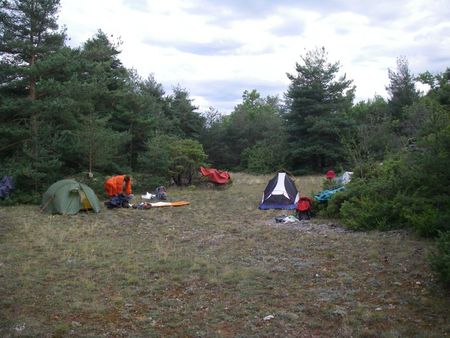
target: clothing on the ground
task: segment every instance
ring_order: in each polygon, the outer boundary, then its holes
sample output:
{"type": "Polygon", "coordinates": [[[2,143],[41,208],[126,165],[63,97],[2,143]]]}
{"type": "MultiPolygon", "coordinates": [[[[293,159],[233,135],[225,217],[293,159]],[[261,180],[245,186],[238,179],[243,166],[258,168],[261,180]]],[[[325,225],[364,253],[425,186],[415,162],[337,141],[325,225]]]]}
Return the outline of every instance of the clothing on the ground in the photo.
{"type": "Polygon", "coordinates": [[[130,206],[129,201],[133,198],[130,196],[126,196],[122,194],[118,194],[120,195],[114,196],[109,200],[105,202],[105,204],[109,209],[116,208],[129,208],[130,206]]]}

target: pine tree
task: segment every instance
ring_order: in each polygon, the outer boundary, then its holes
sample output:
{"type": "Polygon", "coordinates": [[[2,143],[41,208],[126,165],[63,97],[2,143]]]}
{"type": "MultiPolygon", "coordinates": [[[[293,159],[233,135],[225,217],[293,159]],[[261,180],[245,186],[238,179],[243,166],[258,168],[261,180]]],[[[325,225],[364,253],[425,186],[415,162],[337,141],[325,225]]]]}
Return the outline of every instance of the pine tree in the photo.
{"type": "Polygon", "coordinates": [[[0,131],[0,139],[7,139],[0,153],[4,162],[13,161],[22,161],[24,165],[23,174],[33,182],[33,187],[36,192],[39,188],[39,184],[46,184],[42,178],[47,177],[59,167],[58,159],[51,155],[49,148],[53,142],[49,139],[50,131],[41,117],[46,105],[41,103],[45,98],[45,93],[41,92],[39,81],[43,73],[38,64],[52,53],[59,50],[64,45],[65,33],[58,31],[57,14],[59,7],[59,0],[2,0],[0,10],[1,23],[0,44],[0,95],[1,99],[0,108],[0,120],[2,127],[0,131]]]}
{"type": "Polygon", "coordinates": [[[419,93],[415,86],[415,82],[413,74],[409,70],[408,60],[404,57],[399,57],[397,60],[397,67],[396,72],[388,68],[388,76],[390,80],[390,84],[386,88],[390,96],[390,98],[388,102],[393,120],[398,120],[400,123],[405,117],[403,113],[403,108],[412,105],[419,97],[419,93]]]}
{"type": "Polygon", "coordinates": [[[286,95],[287,111],[284,116],[286,121],[290,147],[289,152],[290,164],[293,170],[308,170],[321,171],[328,167],[334,166],[344,159],[344,153],[339,140],[350,124],[346,114],[351,107],[354,96],[354,88],[351,80],[347,80],[345,75],[335,79],[340,69],[340,63],[328,63],[326,50],[322,48],[307,52],[306,56],[302,57],[303,64],[296,63],[296,74],[286,74],[291,81],[286,95]]]}

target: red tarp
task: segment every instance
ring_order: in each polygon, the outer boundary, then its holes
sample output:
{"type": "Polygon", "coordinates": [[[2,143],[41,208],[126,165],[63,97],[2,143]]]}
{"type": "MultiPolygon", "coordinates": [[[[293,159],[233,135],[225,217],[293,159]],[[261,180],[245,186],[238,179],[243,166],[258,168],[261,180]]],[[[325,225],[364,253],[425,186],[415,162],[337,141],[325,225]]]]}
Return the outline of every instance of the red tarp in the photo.
{"type": "Polygon", "coordinates": [[[200,171],[203,176],[207,176],[209,179],[209,181],[219,184],[227,184],[230,179],[231,178],[228,172],[215,169],[211,168],[208,169],[201,166],[200,171]]]}

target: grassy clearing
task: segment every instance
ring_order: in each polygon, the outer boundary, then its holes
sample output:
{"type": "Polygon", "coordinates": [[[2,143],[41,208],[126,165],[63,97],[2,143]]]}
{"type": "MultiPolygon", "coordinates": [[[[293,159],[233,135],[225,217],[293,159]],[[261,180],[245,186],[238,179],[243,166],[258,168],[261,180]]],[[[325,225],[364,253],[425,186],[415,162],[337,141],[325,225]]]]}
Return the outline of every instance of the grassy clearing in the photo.
{"type": "MultiPolygon", "coordinates": [[[[258,211],[257,205],[269,177],[234,174],[234,185],[226,189],[188,188],[168,190],[170,198],[188,200],[192,203],[188,207],[141,210],[128,209],[112,210],[103,209],[100,214],[82,213],[75,216],[42,215],[35,206],[5,207],[0,209],[0,337],[33,336],[55,337],[60,336],[157,337],[177,336],[208,337],[257,336],[276,337],[442,337],[450,334],[449,317],[450,299],[435,283],[427,265],[427,256],[432,244],[418,239],[403,231],[379,232],[350,232],[321,220],[292,224],[275,224],[274,217],[287,213],[283,211],[258,211]],[[273,315],[273,319],[263,320],[267,315],[273,315]]],[[[296,184],[302,192],[309,195],[320,189],[321,178],[314,177],[297,178],[296,184]]]]}

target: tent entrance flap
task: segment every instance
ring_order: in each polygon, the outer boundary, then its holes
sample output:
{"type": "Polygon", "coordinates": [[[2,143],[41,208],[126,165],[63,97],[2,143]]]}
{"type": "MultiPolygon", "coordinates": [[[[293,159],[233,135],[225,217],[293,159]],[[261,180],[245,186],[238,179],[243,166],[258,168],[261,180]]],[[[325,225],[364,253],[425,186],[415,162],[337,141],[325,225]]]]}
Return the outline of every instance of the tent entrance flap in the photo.
{"type": "Polygon", "coordinates": [[[85,210],[91,210],[92,208],[92,207],[89,200],[86,195],[85,192],[80,190],[79,192],[81,204],[82,206],[81,208],[85,210]]]}
{"type": "Polygon", "coordinates": [[[275,187],[271,193],[269,197],[273,195],[281,195],[288,199],[290,198],[285,188],[284,182],[286,177],[286,174],[284,173],[280,173],[279,178],[275,187]]]}

